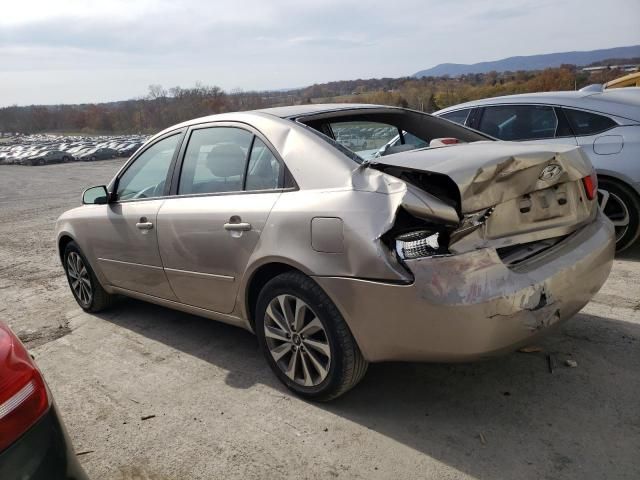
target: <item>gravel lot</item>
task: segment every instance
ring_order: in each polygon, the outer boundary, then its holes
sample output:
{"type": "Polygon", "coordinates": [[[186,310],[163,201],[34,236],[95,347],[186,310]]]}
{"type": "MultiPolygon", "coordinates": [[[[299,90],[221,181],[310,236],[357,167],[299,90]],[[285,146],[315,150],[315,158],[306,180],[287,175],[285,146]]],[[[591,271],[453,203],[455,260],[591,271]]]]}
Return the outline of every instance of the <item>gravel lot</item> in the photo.
{"type": "Polygon", "coordinates": [[[610,279],[591,304],[541,344],[543,352],[519,353],[482,363],[453,365],[401,364],[373,364],[363,382],[353,392],[328,405],[309,404],[290,395],[269,372],[252,335],[236,328],[127,299],[105,314],[87,315],[78,308],[69,291],[54,247],[54,221],[63,210],[77,205],[83,187],[107,182],[124,160],[99,162],[38,167],[0,166],[0,317],[17,332],[33,352],[50,385],[86,471],[95,479],[278,478],[468,478],[489,479],[640,478],[640,246],[617,259],[610,279]],[[556,364],[553,373],[548,372],[548,353],[556,364]],[[565,359],[577,360],[577,369],[565,366],[565,359]]]}

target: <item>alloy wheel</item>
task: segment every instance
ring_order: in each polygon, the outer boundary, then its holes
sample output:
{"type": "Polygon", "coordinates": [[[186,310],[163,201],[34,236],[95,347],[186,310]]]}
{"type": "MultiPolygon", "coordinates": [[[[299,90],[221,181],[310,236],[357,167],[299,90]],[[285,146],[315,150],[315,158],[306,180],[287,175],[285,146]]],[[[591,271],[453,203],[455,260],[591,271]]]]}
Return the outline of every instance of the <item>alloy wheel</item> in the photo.
{"type": "Polygon", "coordinates": [[[273,298],[266,309],[264,323],[264,330],[267,346],[273,359],[283,373],[291,380],[300,385],[307,387],[317,386],[324,381],[328,374],[331,362],[331,349],[325,327],[310,307],[301,299],[289,294],[284,294],[273,298]]]}
{"type": "Polygon", "coordinates": [[[71,287],[76,297],[84,307],[90,307],[93,296],[93,292],[89,272],[83,261],[81,256],[78,253],[71,251],[67,257],[67,273],[71,287]]]}
{"type": "Polygon", "coordinates": [[[612,222],[615,228],[616,237],[616,241],[619,241],[626,233],[629,227],[630,220],[630,216],[628,208],[619,196],[614,193],[608,191],[600,190],[600,207],[602,211],[612,222]]]}

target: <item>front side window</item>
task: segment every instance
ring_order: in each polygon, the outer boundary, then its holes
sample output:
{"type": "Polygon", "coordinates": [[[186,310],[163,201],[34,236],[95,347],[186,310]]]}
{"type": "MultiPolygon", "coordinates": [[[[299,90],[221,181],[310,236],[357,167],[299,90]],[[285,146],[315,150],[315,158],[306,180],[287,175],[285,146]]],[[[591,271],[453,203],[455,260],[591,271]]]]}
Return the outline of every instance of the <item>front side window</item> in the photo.
{"type": "Polygon", "coordinates": [[[445,119],[461,125],[465,125],[471,109],[464,109],[450,112],[441,115],[439,116],[445,119]]]}
{"type": "Polygon", "coordinates": [[[157,142],[142,153],[128,168],[118,181],[117,192],[117,200],[128,200],[163,196],[166,180],[174,153],[181,137],[180,133],[169,137],[165,138],[157,142]]]}
{"type": "Polygon", "coordinates": [[[497,106],[485,107],[478,129],[483,132],[502,140],[529,140],[551,138],[555,138],[558,121],[553,108],[548,106],[524,105],[503,105],[497,106]]]}
{"type": "Polygon", "coordinates": [[[232,127],[212,127],[194,130],[191,134],[186,151],[179,183],[179,194],[219,193],[224,192],[239,191],[243,189],[245,169],[253,134],[243,129],[232,127]]]}
{"type": "Polygon", "coordinates": [[[610,118],[605,116],[583,111],[565,108],[563,108],[569,122],[573,131],[576,136],[584,136],[593,135],[600,133],[616,126],[616,122],[610,118]]]}

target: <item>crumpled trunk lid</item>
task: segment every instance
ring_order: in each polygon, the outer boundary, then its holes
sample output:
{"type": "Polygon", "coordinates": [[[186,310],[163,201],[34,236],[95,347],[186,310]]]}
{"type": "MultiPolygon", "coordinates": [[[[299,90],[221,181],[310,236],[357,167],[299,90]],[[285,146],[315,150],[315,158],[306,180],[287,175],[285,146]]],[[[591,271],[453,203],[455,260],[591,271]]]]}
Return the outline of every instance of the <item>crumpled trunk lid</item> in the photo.
{"type": "Polygon", "coordinates": [[[372,166],[405,180],[437,196],[434,192],[442,183],[455,184],[460,198],[455,199],[456,207],[463,220],[477,213],[490,209],[477,227],[453,233],[449,248],[453,253],[490,246],[499,248],[565,236],[592,219],[596,212],[595,201],[586,197],[582,179],[590,175],[594,168],[579,146],[549,145],[491,141],[409,151],[376,159],[372,166]]]}
{"type": "Polygon", "coordinates": [[[555,184],[578,180],[590,174],[593,165],[577,146],[531,144],[516,142],[501,142],[487,141],[408,151],[374,160],[371,164],[405,168],[446,175],[455,182],[460,192],[460,209],[463,214],[491,207],[530,192],[545,189],[555,184]],[[540,179],[543,168],[551,163],[559,165],[563,171],[557,176],[549,180],[540,179]]]}

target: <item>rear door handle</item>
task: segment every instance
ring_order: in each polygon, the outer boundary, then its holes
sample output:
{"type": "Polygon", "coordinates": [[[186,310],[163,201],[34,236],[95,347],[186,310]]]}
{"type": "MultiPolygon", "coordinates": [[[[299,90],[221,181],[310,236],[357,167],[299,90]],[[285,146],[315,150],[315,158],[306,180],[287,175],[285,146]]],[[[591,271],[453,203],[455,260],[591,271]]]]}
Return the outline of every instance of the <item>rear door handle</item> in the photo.
{"type": "Polygon", "coordinates": [[[250,223],[244,223],[240,222],[242,223],[225,223],[224,225],[224,229],[228,231],[247,231],[251,230],[252,227],[250,223]]]}
{"type": "Polygon", "coordinates": [[[136,227],[141,230],[151,230],[153,227],[153,223],[151,222],[138,222],[137,224],[136,222],[136,227]]]}

